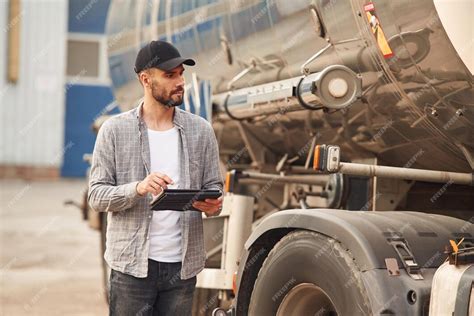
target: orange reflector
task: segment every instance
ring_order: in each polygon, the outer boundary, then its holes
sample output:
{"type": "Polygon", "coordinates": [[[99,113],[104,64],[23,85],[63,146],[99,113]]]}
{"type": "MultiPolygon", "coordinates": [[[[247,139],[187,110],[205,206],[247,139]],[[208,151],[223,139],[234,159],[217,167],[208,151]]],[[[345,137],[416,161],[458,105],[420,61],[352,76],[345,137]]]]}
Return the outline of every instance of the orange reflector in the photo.
{"type": "Polygon", "coordinates": [[[225,187],[224,191],[227,192],[231,191],[230,190],[231,174],[231,172],[227,172],[226,175],[225,183],[225,187]]]}
{"type": "Polygon", "coordinates": [[[313,165],[313,169],[317,170],[319,166],[320,156],[321,150],[321,146],[319,145],[318,144],[315,148],[314,152],[313,165]]]}
{"type": "Polygon", "coordinates": [[[459,249],[455,241],[451,240],[449,240],[454,252],[454,253],[458,253],[459,249]]]}
{"type": "Polygon", "coordinates": [[[235,296],[237,291],[236,282],[237,276],[237,272],[238,271],[234,272],[233,277],[232,289],[234,294],[235,296]]]}
{"type": "Polygon", "coordinates": [[[449,240],[454,252],[454,253],[458,253],[459,251],[459,247],[464,240],[464,238],[463,238],[456,244],[457,243],[453,240],[449,240]]]}

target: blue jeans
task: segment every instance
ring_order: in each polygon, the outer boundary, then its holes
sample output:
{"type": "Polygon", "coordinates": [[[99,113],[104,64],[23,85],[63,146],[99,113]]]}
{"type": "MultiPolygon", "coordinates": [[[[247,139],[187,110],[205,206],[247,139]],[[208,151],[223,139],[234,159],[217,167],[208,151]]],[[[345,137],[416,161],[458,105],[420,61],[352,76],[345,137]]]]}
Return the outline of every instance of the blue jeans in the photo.
{"type": "Polygon", "coordinates": [[[185,280],[180,280],[181,263],[171,263],[159,262],[149,259],[148,262],[148,274],[146,278],[138,278],[113,270],[111,271],[110,280],[110,305],[109,315],[114,316],[122,316],[137,315],[141,316],[150,315],[168,315],[187,316],[191,315],[193,295],[196,283],[196,277],[185,280]]]}

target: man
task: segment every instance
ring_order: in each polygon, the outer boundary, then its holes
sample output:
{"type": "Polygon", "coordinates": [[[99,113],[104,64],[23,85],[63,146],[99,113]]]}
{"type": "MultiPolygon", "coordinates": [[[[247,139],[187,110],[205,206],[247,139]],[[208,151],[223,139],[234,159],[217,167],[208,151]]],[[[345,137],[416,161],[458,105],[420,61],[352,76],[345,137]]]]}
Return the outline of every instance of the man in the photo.
{"type": "Polygon", "coordinates": [[[90,177],[88,201],[91,207],[97,211],[108,212],[107,238],[105,258],[112,270],[110,278],[110,315],[190,315],[197,274],[203,269],[205,260],[202,219],[202,212],[209,216],[217,215],[220,211],[222,202],[220,198],[194,202],[192,207],[201,211],[151,211],[149,205],[152,198],[166,188],[198,189],[222,189],[222,181],[219,170],[217,142],[211,125],[199,116],[183,111],[177,107],[182,103],[184,89],[183,64],[191,66],[196,63],[191,59],[182,58],[177,49],[167,42],[153,41],[139,51],[135,64],[135,71],[143,87],[144,97],[137,108],[109,119],[100,128],[94,150],[90,177]]]}

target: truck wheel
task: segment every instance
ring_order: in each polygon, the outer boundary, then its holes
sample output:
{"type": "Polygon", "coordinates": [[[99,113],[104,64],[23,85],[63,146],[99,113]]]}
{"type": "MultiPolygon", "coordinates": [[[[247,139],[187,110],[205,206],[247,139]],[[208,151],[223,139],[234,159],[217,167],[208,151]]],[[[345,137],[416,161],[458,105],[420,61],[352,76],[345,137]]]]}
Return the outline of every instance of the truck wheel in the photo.
{"type": "Polygon", "coordinates": [[[266,315],[371,315],[370,303],[364,286],[361,279],[361,273],[353,261],[351,254],[337,241],[320,234],[308,231],[296,231],[285,236],[275,245],[264,262],[258,274],[251,297],[249,308],[249,315],[261,316],[266,315]]]}
{"type": "Polygon", "coordinates": [[[101,212],[101,228],[100,232],[101,244],[101,257],[103,276],[103,293],[108,304],[109,302],[109,293],[110,289],[109,280],[111,270],[108,265],[104,258],[104,254],[106,249],[106,242],[107,220],[107,212],[101,212]]]}

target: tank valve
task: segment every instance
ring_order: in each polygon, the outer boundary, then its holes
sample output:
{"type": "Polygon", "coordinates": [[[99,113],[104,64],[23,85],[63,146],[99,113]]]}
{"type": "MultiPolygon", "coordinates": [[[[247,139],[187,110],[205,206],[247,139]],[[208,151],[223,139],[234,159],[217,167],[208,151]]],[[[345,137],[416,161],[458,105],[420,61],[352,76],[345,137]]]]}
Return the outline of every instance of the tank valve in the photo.
{"type": "Polygon", "coordinates": [[[319,98],[323,106],[330,109],[341,109],[350,105],[362,96],[362,87],[361,78],[349,68],[343,65],[332,65],[315,74],[312,85],[311,92],[319,98]]]}

